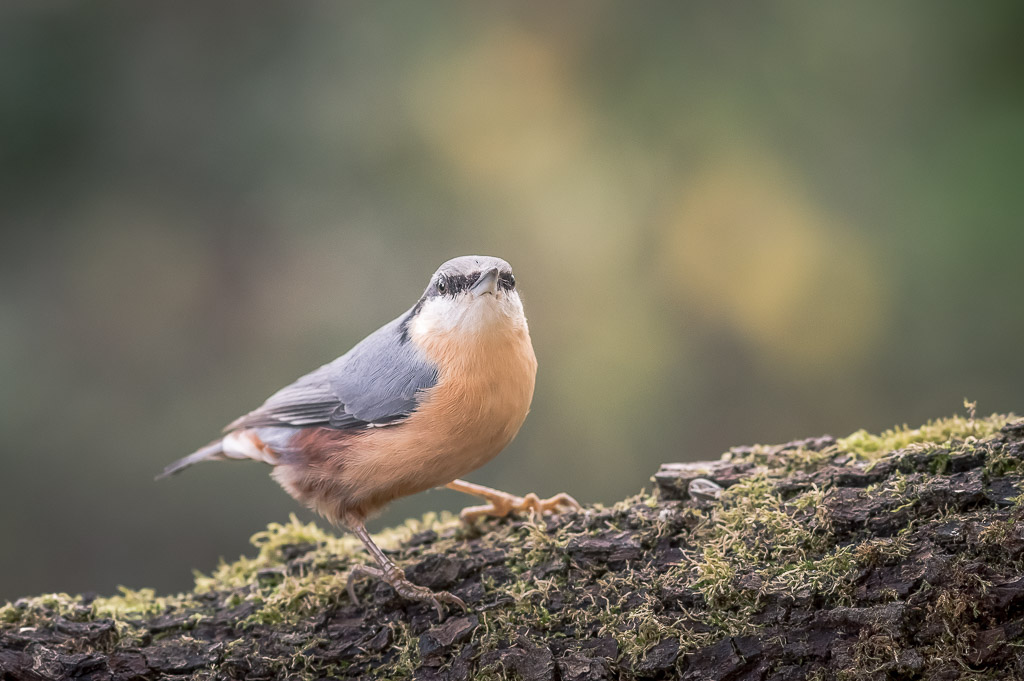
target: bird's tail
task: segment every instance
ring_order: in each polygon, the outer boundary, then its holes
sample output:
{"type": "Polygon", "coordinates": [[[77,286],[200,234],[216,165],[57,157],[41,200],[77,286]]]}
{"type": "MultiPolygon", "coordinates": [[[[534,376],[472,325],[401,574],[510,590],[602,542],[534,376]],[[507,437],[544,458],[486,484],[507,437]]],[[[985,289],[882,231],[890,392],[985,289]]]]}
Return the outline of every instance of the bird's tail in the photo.
{"type": "Polygon", "coordinates": [[[218,439],[193,453],[168,465],[155,479],[160,480],[170,476],[192,465],[203,461],[224,459],[227,458],[224,452],[223,439],[218,439]]]}
{"type": "MultiPolygon", "coordinates": [[[[251,459],[273,465],[279,464],[279,456],[276,450],[269,445],[263,436],[273,442],[280,441],[280,434],[273,429],[253,430],[249,429],[229,432],[223,438],[216,440],[192,454],[169,465],[155,478],[159,480],[168,477],[193,464],[204,461],[231,459],[251,459]]],[[[290,438],[292,434],[291,429],[276,429],[276,431],[286,430],[285,435],[290,438]]]]}

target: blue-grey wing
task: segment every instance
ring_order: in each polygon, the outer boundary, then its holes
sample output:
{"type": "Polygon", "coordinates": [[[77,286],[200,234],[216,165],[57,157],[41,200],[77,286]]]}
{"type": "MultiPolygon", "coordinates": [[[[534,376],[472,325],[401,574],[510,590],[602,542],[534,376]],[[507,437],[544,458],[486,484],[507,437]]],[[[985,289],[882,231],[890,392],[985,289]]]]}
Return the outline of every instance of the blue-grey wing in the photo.
{"type": "Polygon", "coordinates": [[[416,346],[403,337],[400,317],[374,332],[341,357],[301,378],[273,395],[260,407],[230,424],[227,429],[270,426],[301,427],[315,426],[343,429],[359,428],[395,422],[411,414],[416,408],[423,392],[436,384],[438,375],[436,366],[428,360],[416,346]]]}

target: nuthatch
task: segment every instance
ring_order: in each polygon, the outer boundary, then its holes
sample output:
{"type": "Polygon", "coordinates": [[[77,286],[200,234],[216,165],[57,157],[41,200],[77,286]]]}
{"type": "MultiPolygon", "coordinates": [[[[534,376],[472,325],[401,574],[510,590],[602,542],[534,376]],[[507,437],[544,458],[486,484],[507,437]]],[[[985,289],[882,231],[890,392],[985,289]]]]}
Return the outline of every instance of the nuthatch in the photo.
{"type": "Polygon", "coordinates": [[[408,581],[402,571],[375,545],[364,526],[366,518],[396,498],[442,486],[483,498],[488,504],[462,510],[465,522],[483,515],[503,516],[514,510],[552,511],[560,507],[579,508],[577,501],[563,493],[543,501],[532,493],[523,498],[457,479],[487,463],[511,441],[525,420],[532,399],[537,364],[516,283],[509,263],[494,257],[466,256],[449,260],[437,270],[425,292],[411,309],[367,337],[345,354],[273,394],[263,405],[227,426],[223,437],[165,468],[159,479],[200,461],[228,459],[254,459],[274,466],[272,476],[298,501],[358,536],[379,567],[359,565],[351,569],[347,588],[354,602],[353,576],[370,575],[383,579],[405,598],[432,602],[441,614],[441,601],[465,607],[461,600],[448,592],[435,592],[408,581]]]}

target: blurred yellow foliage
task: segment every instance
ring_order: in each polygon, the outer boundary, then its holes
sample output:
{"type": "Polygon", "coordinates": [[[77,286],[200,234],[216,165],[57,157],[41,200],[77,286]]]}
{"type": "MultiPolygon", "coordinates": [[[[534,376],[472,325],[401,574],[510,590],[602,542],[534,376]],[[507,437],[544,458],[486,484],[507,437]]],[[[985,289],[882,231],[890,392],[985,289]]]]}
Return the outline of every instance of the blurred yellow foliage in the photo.
{"type": "Polygon", "coordinates": [[[484,191],[513,188],[523,191],[536,190],[552,180],[552,174],[565,170],[567,162],[584,141],[589,126],[584,106],[577,96],[565,63],[554,42],[506,23],[474,36],[468,44],[451,45],[446,56],[423,63],[410,79],[410,118],[431,145],[445,157],[464,178],[484,191]]]}
{"type": "Polygon", "coordinates": [[[830,215],[799,188],[798,177],[779,160],[748,146],[698,170],[686,183],[666,216],[663,274],[687,309],[728,327],[744,338],[765,364],[781,363],[780,371],[815,374],[860,363],[878,341],[886,310],[884,275],[874,264],[871,244],[864,233],[853,234],[837,217],[830,215]]]}

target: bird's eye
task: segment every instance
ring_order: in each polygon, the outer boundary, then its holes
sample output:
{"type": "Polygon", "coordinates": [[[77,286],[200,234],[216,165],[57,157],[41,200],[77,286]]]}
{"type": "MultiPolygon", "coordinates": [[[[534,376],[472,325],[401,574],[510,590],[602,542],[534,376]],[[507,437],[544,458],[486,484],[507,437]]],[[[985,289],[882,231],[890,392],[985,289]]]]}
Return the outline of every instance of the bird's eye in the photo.
{"type": "Polygon", "coordinates": [[[446,280],[442,278],[438,280],[437,284],[437,288],[438,292],[442,294],[446,293],[448,287],[446,280]]]}
{"type": "Polygon", "coordinates": [[[516,281],[514,275],[510,273],[509,273],[508,277],[510,286],[510,288],[514,289],[516,285],[516,281]]]}

